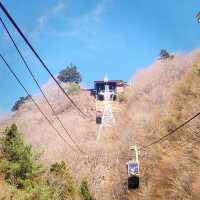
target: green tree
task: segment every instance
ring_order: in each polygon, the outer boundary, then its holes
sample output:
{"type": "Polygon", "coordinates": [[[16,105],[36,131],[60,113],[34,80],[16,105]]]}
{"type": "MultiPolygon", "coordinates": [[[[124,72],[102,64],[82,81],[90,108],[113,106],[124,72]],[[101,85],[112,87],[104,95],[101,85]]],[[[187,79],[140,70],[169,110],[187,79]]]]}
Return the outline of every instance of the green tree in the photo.
{"type": "Polygon", "coordinates": [[[162,59],[166,59],[170,57],[170,56],[169,52],[165,49],[161,49],[160,54],[160,58],[162,59]]]}
{"type": "Polygon", "coordinates": [[[200,68],[196,68],[194,71],[195,74],[199,76],[200,76],[200,68]]]}
{"type": "Polygon", "coordinates": [[[25,103],[25,100],[26,102],[29,98],[30,100],[30,96],[25,96],[27,97],[20,97],[18,101],[17,100],[12,108],[12,111],[16,111],[19,110],[20,106],[25,103]]]}
{"type": "Polygon", "coordinates": [[[30,145],[25,145],[21,136],[15,124],[12,124],[11,127],[6,129],[4,134],[0,141],[1,149],[1,155],[2,157],[0,161],[0,172],[5,174],[5,180],[12,185],[16,186],[18,188],[22,188],[24,189],[32,186],[33,180],[37,179],[44,171],[44,170],[41,165],[37,162],[38,158],[38,156],[34,154],[33,155],[32,149],[30,145]]]}
{"type": "Polygon", "coordinates": [[[4,184],[7,188],[5,193],[0,193],[0,199],[27,200],[61,200],[72,199],[70,200],[80,199],[77,187],[68,167],[66,163],[63,161],[59,163],[56,163],[51,166],[50,170],[47,171],[43,166],[38,163],[39,156],[35,155],[32,151],[31,146],[25,144],[21,135],[18,130],[16,125],[12,123],[11,127],[6,128],[5,132],[2,136],[0,140],[0,174],[8,184],[4,184]]]}
{"type": "Polygon", "coordinates": [[[81,183],[80,188],[80,193],[83,200],[95,200],[95,199],[92,194],[90,190],[88,182],[86,178],[84,178],[81,183]]]}
{"type": "Polygon", "coordinates": [[[63,82],[68,83],[77,83],[77,84],[81,82],[82,80],[82,78],[80,72],[77,71],[77,67],[71,63],[68,67],[67,65],[67,68],[59,72],[58,79],[63,82]]]}
{"type": "Polygon", "coordinates": [[[64,161],[62,161],[59,163],[57,162],[51,166],[50,170],[50,174],[48,178],[48,182],[51,187],[55,187],[54,188],[57,194],[59,194],[59,198],[64,200],[69,198],[72,199],[76,199],[78,193],[77,192],[76,185],[74,179],[71,174],[69,169],[67,165],[64,161]]]}

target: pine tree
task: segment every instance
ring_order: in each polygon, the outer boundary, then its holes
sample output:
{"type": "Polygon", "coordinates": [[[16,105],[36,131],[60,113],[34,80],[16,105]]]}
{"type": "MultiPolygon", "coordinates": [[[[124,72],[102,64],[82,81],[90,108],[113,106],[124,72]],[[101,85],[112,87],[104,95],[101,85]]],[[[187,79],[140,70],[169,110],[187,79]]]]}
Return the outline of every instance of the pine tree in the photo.
{"type": "Polygon", "coordinates": [[[80,193],[83,200],[95,200],[95,199],[92,194],[89,188],[89,186],[88,182],[86,178],[84,178],[81,183],[80,188],[80,193]]]}
{"type": "Polygon", "coordinates": [[[67,165],[64,161],[62,161],[59,163],[57,162],[51,166],[50,171],[50,173],[48,181],[51,186],[55,186],[54,187],[60,194],[60,198],[64,200],[69,198],[72,199],[76,199],[77,195],[77,191],[74,179],[70,173],[69,169],[67,165]]]}
{"type": "Polygon", "coordinates": [[[161,49],[160,54],[160,58],[162,59],[166,59],[170,57],[170,56],[169,52],[165,49],[161,49]]]}
{"type": "Polygon", "coordinates": [[[14,124],[9,128],[7,128],[3,137],[1,140],[1,150],[2,158],[0,161],[0,172],[5,174],[5,178],[8,183],[22,189],[23,188],[29,187],[32,185],[32,181],[36,179],[40,176],[40,174],[44,172],[44,171],[41,165],[37,162],[38,160],[38,156],[33,153],[32,150],[31,146],[29,145],[24,144],[23,140],[15,124],[14,124]]]}
{"type": "Polygon", "coordinates": [[[67,65],[67,68],[62,70],[62,71],[59,72],[58,79],[63,82],[68,83],[74,83],[79,84],[82,80],[82,78],[80,72],[78,72],[77,67],[71,63],[68,67],[67,65]]]}
{"type": "Polygon", "coordinates": [[[73,177],[71,174],[67,164],[63,161],[59,163],[56,163],[51,166],[50,171],[45,170],[38,162],[39,156],[35,155],[32,151],[31,146],[25,144],[21,135],[18,130],[16,125],[14,124],[10,127],[6,128],[5,132],[3,136],[0,140],[0,174],[8,184],[8,191],[4,194],[0,194],[0,199],[27,200],[64,200],[69,199],[73,200],[80,199],[78,191],[73,177]]]}

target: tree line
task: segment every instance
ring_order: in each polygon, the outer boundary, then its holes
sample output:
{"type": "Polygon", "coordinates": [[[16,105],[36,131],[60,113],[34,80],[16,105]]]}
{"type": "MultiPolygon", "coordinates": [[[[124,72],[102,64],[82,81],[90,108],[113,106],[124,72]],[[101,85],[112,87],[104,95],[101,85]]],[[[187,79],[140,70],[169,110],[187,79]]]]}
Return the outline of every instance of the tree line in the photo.
{"type": "MultiPolygon", "coordinates": [[[[71,63],[66,67],[66,68],[60,71],[57,77],[58,80],[65,83],[69,83],[69,84],[67,88],[67,92],[70,94],[72,94],[79,91],[80,87],[79,85],[82,80],[82,78],[81,73],[77,70],[77,66],[71,63]]],[[[20,97],[14,104],[11,110],[14,112],[15,111],[19,110],[19,109],[24,103],[30,99],[30,96],[26,96],[24,97],[20,97]]]]}
{"type": "Polygon", "coordinates": [[[90,190],[88,181],[85,177],[79,186],[77,184],[71,173],[67,163],[63,161],[54,163],[49,169],[45,168],[39,161],[40,155],[33,152],[31,145],[26,145],[16,125],[12,124],[10,127],[6,128],[5,133],[1,136],[0,143],[0,177],[2,177],[7,185],[7,189],[5,193],[0,195],[0,199],[9,199],[18,200],[20,196],[20,200],[63,200],[70,199],[74,200],[78,199],[85,200],[94,200],[94,197],[90,190]]]}

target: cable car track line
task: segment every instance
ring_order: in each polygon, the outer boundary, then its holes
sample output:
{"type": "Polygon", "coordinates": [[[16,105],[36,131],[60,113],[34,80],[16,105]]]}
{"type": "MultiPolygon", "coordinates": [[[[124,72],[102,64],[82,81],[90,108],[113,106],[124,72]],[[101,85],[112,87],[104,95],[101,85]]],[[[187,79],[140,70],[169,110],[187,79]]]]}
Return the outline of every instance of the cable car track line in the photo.
{"type": "Polygon", "coordinates": [[[3,21],[1,17],[0,16],[0,21],[2,24],[5,30],[9,37],[16,49],[22,60],[31,76],[34,81],[42,94],[42,95],[46,101],[56,118],[57,119],[64,130],[65,132],[71,140],[76,147],[81,153],[86,153],[82,151],[79,146],[72,137],[71,135],[62,122],[56,113],[56,112],[53,107],[49,101],[47,97],[44,93],[35,77],[30,68],[23,55],[22,56],[22,52],[19,49],[16,43],[10,33],[8,29],[3,21]]]}
{"type": "Polygon", "coordinates": [[[140,150],[144,150],[155,144],[160,143],[166,139],[168,137],[173,134],[177,131],[183,127],[191,121],[200,115],[200,112],[199,112],[193,116],[177,127],[171,131],[167,134],[154,141],[149,144],[145,146],[140,148],[140,150]]]}
{"type": "Polygon", "coordinates": [[[73,100],[66,92],[63,87],[62,87],[58,81],[54,76],[50,70],[39,55],[28,40],[16,23],[14,20],[8,12],[1,2],[0,3],[0,7],[13,25],[24,40],[29,47],[40,62],[45,69],[53,79],[57,85],[61,90],[64,94],[65,96],[71,103],[84,117],[89,118],[87,114],[84,113],[81,109],[73,100]]]}
{"type": "Polygon", "coordinates": [[[7,62],[1,54],[0,55],[0,56],[3,61],[10,72],[15,78],[19,84],[23,89],[27,95],[28,96],[29,96],[34,104],[46,120],[47,120],[50,125],[56,132],[59,137],[74,151],[76,152],[76,151],[73,146],[69,144],[66,140],[55,127],[51,122],[44,112],[42,111],[40,107],[37,103],[29,93],[28,91],[20,80],[18,76],[15,73],[7,62]]]}

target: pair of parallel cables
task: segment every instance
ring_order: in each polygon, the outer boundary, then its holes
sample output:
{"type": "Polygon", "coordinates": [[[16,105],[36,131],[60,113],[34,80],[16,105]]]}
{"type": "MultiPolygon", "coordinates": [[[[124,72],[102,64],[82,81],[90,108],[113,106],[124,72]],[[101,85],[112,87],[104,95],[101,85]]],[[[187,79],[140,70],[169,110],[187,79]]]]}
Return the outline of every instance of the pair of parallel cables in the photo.
{"type": "MultiPolygon", "coordinates": [[[[38,82],[35,77],[28,64],[17,45],[15,41],[11,35],[7,27],[2,19],[0,17],[0,21],[5,31],[8,35],[12,42],[20,57],[27,69],[29,73],[39,89],[42,95],[52,111],[56,118],[59,122],[65,132],[78,150],[80,152],[83,154],[86,154],[79,146],[76,142],[72,137],[68,130],[67,130],[62,122],[56,113],[55,109],[53,107],[47,97],[44,93],[38,82]]],[[[64,94],[65,96],[71,103],[83,116],[89,118],[72,99],[62,87],[58,81],[53,75],[47,66],[35,50],[23,33],[18,26],[14,20],[5,8],[1,2],[0,3],[0,7],[13,25],[21,36],[32,51],[38,59],[42,65],[50,75],[61,90],[64,94]]],[[[38,104],[33,98],[28,91],[19,78],[8,63],[4,57],[0,54],[1,59],[2,59],[9,71],[14,77],[17,81],[18,83],[23,89],[33,102],[39,111],[44,117],[48,122],[52,128],[56,131],[57,135],[62,138],[63,141],[74,151],[75,151],[75,148],[67,142],[65,138],[62,135],[56,128],[52,123],[47,116],[42,110],[38,104]]]]}

